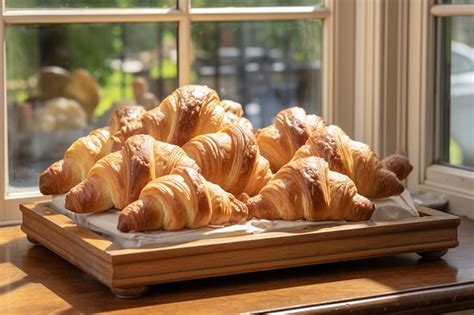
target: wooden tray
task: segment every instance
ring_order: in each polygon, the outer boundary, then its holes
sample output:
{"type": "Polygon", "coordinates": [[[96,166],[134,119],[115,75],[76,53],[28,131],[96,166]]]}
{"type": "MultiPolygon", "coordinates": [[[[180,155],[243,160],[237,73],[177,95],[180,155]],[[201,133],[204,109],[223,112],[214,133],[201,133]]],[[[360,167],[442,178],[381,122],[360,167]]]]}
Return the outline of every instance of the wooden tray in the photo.
{"type": "Polygon", "coordinates": [[[114,294],[123,298],[137,297],[145,293],[148,285],[177,281],[265,270],[397,254],[415,252],[426,258],[438,258],[444,255],[447,249],[458,246],[457,227],[460,222],[459,218],[446,213],[423,207],[417,207],[421,217],[405,219],[395,221],[321,225],[297,230],[201,240],[177,245],[138,249],[121,249],[105,238],[89,230],[79,226],[66,216],[52,211],[48,202],[20,205],[23,216],[22,229],[32,243],[43,245],[82,270],[92,275],[111,289],[114,294]]]}

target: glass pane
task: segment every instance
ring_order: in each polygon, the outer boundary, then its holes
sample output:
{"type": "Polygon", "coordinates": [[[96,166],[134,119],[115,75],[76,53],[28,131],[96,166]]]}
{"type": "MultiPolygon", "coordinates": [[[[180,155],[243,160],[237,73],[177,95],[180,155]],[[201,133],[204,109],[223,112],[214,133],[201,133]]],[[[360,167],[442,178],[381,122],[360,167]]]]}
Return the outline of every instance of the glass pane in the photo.
{"type": "Polygon", "coordinates": [[[161,8],[165,7],[167,8],[176,6],[176,0],[6,0],[6,7],[15,9],[28,8],[122,8],[145,7],[155,7],[161,8]]]}
{"type": "Polygon", "coordinates": [[[444,96],[441,102],[440,119],[441,136],[438,140],[441,144],[439,161],[453,165],[474,169],[474,17],[451,17],[442,19],[445,37],[445,47],[441,48],[445,56],[444,58],[445,62],[444,67],[441,71],[441,75],[447,80],[442,87],[442,92],[444,96]],[[444,73],[448,74],[443,76],[444,73]]]}
{"type": "Polygon", "coordinates": [[[270,124],[278,111],[289,106],[296,105],[304,107],[309,113],[319,113],[321,106],[321,68],[320,64],[321,46],[321,21],[276,21],[252,22],[192,23],[193,52],[192,81],[209,86],[217,90],[221,98],[240,102],[243,106],[247,116],[257,128],[270,124]]]}
{"type": "Polygon", "coordinates": [[[211,7],[243,7],[276,6],[298,6],[313,5],[317,5],[321,4],[324,0],[261,0],[257,1],[253,0],[242,0],[238,1],[234,0],[191,0],[192,7],[196,8],[211,7]]]}
{"type": "Polygon", "coordinates": [[[125,104],[142,103],[155,97],[162,99],[177,87],[176,32],[177,28],[175,23],[130,23],[126,24],[6,25],[6,58],[8,117],[9,191],[36,187],[39,174],[54,161],[61,160],[65,151],[74,140],[93,129],[107,125],[109,116],[113,108],[125,104]],[[147,86],[150,94],[138,94],[137,89],[132,90],[132,82],[147,86]]]}

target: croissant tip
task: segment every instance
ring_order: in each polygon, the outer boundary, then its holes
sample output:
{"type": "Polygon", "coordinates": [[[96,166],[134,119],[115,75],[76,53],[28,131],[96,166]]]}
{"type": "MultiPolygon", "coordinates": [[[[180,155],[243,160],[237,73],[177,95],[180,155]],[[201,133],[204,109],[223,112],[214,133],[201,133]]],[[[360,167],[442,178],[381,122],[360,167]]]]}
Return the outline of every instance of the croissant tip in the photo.
{"type": "Polygon", "coordinates": [[[413,169],[413,165],[411,165],[409,159],[405,156],[401,154],[393,154],[388,156],[382,160],[384,167],[394,173],[400,181],[404,180],[411,173],[413,169]]]}
{"type": "Polygon", "coordinates": [[[117,228],[119,231],[124,232],[126,233],[130,231],[131,229],[129,225],[129,220],[128,222],[127,217],[122,214],[119,216],[117,228]]]}
{"type": "Polygon", "coordinates": [[[83,212],[77,199],[73,194],[72,190],[71,192],[67,193],[67,194],[65,198],[65,208],[73,212],[77,213],[81,213],[83,212]]]}
{"type": "Polygon", "coordinates": [[[46,172],[42,174],[39,179],[39,188],[40,192],[44,195],[52,195],[54,194],[54,190],[48,179],[48,176],[46,172]]]}
{"type": "Polygon", "coordinates": [[[70,186],[68,185],[67,176],[64,176],[63,168],[63,164],[64,160],[59,161],[54,163],[40,175],[39,180],[39,188],[40,192],[44,195],[52,195],[65,193],[69,190],[70,186]]]}
{"type": "Polygon", "coordinates": [[[140,229],[137,227],[145,228],[144,224],[146,223],[142,216],[144,208],[144,200],[139,199],[130,204],[121,211],[119,217],[117,225],[117,229],[125,233],[135,230],[140,229]]]}

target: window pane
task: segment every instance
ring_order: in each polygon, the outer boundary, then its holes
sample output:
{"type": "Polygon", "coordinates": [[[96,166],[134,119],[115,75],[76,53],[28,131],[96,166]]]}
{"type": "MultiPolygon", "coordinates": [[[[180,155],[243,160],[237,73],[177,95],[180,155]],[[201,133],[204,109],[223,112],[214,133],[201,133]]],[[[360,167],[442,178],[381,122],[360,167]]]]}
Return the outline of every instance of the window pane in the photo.
{"type": "MultiPolygon", "coordinates": [[[[150,92],[160,99],[172,92],[177,86],[176,35],[176,23],[130,23],[126,24],[6,25],[6,59],[8,114],[8,147],[9,191],[36,187],[39,174],[54,161],[61,159],[65,151],[74,140],[93,129],[107,125],[110,112],[117,105],[135,103],[137,98],[142,102],[144,98],[133,94],[131,84],[135,77],[142,77],[147,84],[150,92]],[[94,88],[94,80],[98,86],[94,88]]],[[[153,98],[152,94],[147,94],[147,98],[153,98]]]]}
{"type": "Polygon", "coordinates": [[[6,0],[6,7],[9,8],[78,8],[122,8],[145,7],[165,7],[167,8],[176,6],[176,0],[6,0]]]}
{"type": "Polygon", "coordinates": [[[242,0],[238,1],[232,0],[191,0],[192,7],[198,8],[209,7],[247,7],[270,6],[295,6],[316,5],[321,4],[323,0],[261,0],[257,1],[253,0],[242,0]]]}
{"type": "Polygon", "coordinates": [[[439,153],[439,160],[443,163],[448,163],[452,165],[474,169],[474,17],[452,17],[441,19],[445,42],[440,52],[444,57],[444,65],[440,73],[440,81],[446,80],[440,88],[442,96],[439,114],[440,139],[438,139],[439,153]]]}
{"type": "Polygon", "coordinates": [[[309,113],[319,113],[321,106],[321,69],[320,65],[321,39],[321,20],[313,21],[288,21],[197,23],[192,23],[193,52],[192,81],[201,84],[205,84],[217,90],[221,97],[240,102],[244,107],[247,116],[257,128],[270,124],[278,111],[289,106],[296,105],[304,107],[309,113]]]}

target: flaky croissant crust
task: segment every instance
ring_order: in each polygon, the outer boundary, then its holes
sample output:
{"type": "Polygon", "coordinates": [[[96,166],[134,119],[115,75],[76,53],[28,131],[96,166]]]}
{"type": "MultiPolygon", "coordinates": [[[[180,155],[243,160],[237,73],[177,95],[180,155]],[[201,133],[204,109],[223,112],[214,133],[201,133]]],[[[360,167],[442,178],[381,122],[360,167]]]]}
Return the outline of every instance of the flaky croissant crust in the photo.
{"type": "Polygon", "coordinates": [[[132,135],[139,134],[145,134],[153,136],[157,140],[175,144],[181,146],[192,138],[198,135],[216,132],[228,124],[241,124],[249,127],[249,122],[244,119],[241,120],[235,113],[240,114],[241,110],[241,105],[237,103],[227,101],[222,104],[220,99],[216,92],[206,86],[192,85],[187,85],[177,89],[162,101],[159,106],[143,114],[137,122],[125,126],[117,133],[117,137],[123,142],[132,135]]]}
{"type": "Polygon", "coordinates": [[[256,134],[258,144],[262,154],[270,163],[272,171],[275,172],[291,160],[294,154],[307,140],[310,134],[315,130],[325,125],[325,122],[319,117],[315,115],[307,115],[303,108],[296,107],[292,107],[281,111],[277,114],[274,124],[259,130],[256,134]]]}
{"type": "Polygon", "coordinates": [[[339,220],[355,221],[368,220],[373,212],[373,204],[366,198],[358,194],[355,185],[347,176],[329,170],[328,164],[323,159],[315,157],[308,157],[299,159],[291,162],[282,167],[274,176],[270,182],[265,186],[257,196],[250,198],[242,197],[249,209],[250,216],[272,220],[276,219],[291,220],[304,219],[310,221],[339,220]]]}
{"type": "Polygon", "coordinates": [[[66,208],[77,213],[104,211],[114,207],[120,209],[137,199],[144,186],[153,179],[168,174],[174,168],[179,166],[192,168],[199,170],[198,164],[188,157],[180,147],[155,140],[150,136],[144,135],[136,135],[127,140],[122,150],[110,154],[101,159],[90,169],[85,180],[73,188],[66,196],[66,208]]]}
{"type": "Polygon", "coordinates": [[[254,135],[247,129],[240,126],[230,125],[224,128],[217,133],[206,134],[197,136],[183,146],[183,150],[200,166],[203,176],[208,180],[219,185],[225,190],[233,194],[238,194],[245,192],[250,195],[255,195],[269,181],[272,176],[268,161],[259,154],[259,149],[254,135]]]}
{"type": "Polygon", "coordinates": [[[363,143],[351,140],[338,126],[332,125],[326,127],[320,128],[313,132],[305,145],[300,148],[294,155],[293,160],[304,157],[313,156],[317,156],[322,158],[328,162],[331,170],[347,175],[354,181],[360,194],[370,198],[382,198],[397,195],[403,192],[404,188],[402,184],[394,173],[384,167],[381,160],[369,146],[363,143]]]}
{"type": "Polygon", "coordinates": [[[166,230],[176,230],[184,228],[197,228],[209,225],[220,225],[226,223],[236,223],[246,219],[248,215],[248,210],[243,203],[239,201],[232,195],[224,191],[218,186],[207,181],[193,169],[187,168],[175,168],[170,175],[159,177],[147,184],[141,193],[139,199],[125,208],[120,215],[118,223],[118,229],[123,232],[135,231],[166,230]]]}

